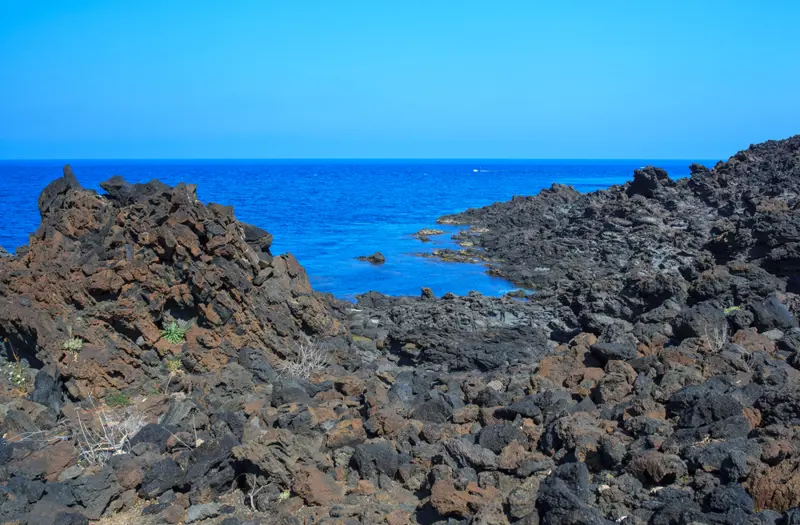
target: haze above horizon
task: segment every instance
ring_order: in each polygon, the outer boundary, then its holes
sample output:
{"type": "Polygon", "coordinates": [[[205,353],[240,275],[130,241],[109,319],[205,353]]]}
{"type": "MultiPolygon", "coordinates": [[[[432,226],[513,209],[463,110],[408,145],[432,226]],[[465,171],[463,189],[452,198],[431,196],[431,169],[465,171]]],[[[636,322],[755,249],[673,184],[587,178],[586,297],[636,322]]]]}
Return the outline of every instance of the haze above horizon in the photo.
{"type": "Polygon", "coordinates": [[[783,1],[757,3],[714,0],[697,5],[693,2],[505,2],[500,10],[486,2],[467,1],[457,4],[308,1],[285,3],[244,0],[228,5],[208,1],[76,2],[0,0],[0,70],[8,72],[0,86],[0,159],[295,160],[499,160],[724,159],[753,143],[800,133],[800,104],[797,100],[800,3],[783,1]]]}

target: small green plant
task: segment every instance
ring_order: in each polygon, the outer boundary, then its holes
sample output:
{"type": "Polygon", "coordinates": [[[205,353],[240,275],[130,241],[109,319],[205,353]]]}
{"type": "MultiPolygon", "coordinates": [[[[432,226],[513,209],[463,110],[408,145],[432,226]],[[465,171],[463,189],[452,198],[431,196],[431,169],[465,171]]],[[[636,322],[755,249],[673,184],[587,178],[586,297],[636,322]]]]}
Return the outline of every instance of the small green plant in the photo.
{"type": "Polygon", "coordinates": [[[742,307],[738,306],[729,306],[725,308],[724,307],[723,313],[727,316],[733,313],[733,312],[740,311],[742,307]]]}
{"type": "Polygon", "coordinates": [[[183,343],[185,339],[186,329],[179,326],[175,320],[171,320],[166,326],[162,332],[162,338],[171,344],[178,344],[183,343]]]}
{"type": "Polygon", "coordinates": [[[7,375],[11,384],[22,392],[27,392],[29,384],[29,379],[23,363],[19,360],[18,356],[14,353],[14,357],[15,361],[7,363],[5,367],[7,375]]]}
{"type": "Polygon", "coordinates": [[[79,352],[83,349],[84,341],[79,337],[73,335],[72,327],[68,327],[68,332],[69,338],[62,344],[62,348],[66,351],[71,352],[75,361],[77,361],[77,357],[79,352]]]}
{"type": "Polygon", "coordinates": [[[4,338],[0,343],[0,348],[6,352],[10,351],[14,361],[9,361],[4,365],[3,370],[11,384],[22,393],[27,393],[29,385],[29,377],[26,370],[25,363],[22,362],[8,339],[4,338]]]}
{"type": "Polygon", "coordinates": [[[76,337],[72,337],[65,341],[63,345],[63,349],[71,352],[76,353],[83,349],[83,339],[76,337]]]}
{"type": "Polygon", "coordinates": [[[175,356],[176,357],[165,357],[165,366],[171,376],[180,373],[182,369],[181,361],[179,357],[175,356]]]}
{"type": "Polygon", "coordinates": [[[180,357],[176,356],[171,357],[166,357],[164,362],[165,367],[169,373],[168,377],[167,382],[164,389],[165,394],[168,393],[171,380],[174,376],[179,375],[183,373],[180,357]]]}
{"type": "Polygon", "coordinates": [[[289,499],[290,495],[290,491],[288,490],[283,490],[279,495],[277,499],[278,503],[286,500],[289,499]]]}
{"type": "Polygon", "coordinates": [[[113,408],[120,408],[129,406],[131,404],[131,400],[130,395],[122,392],[115,392],[105,397],[105,402],[108,407],[113,408]]]}

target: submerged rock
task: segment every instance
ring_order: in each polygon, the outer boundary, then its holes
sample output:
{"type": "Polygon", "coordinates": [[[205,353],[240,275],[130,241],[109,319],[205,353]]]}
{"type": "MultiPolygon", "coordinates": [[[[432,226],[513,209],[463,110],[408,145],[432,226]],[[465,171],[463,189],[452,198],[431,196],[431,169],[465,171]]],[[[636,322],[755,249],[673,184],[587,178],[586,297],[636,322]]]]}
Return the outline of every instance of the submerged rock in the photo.
{"type": "Polygon", "coordinates": [[[430,236],[441,235],[445,233],[445,231],[440,229],[424,228],[411,235],[416,238],[423,242],[430,242],[430,236]]]}

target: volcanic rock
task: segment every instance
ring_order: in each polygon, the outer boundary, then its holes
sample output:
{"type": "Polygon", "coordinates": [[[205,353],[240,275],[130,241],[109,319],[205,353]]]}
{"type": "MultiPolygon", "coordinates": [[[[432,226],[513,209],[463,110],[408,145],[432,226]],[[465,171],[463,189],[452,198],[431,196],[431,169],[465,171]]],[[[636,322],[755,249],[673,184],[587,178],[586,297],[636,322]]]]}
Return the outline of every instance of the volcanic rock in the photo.
{"type": "Polygon", "coordinates": [[[376,252],[371,255],[367,256],[360,256],[356,258],[359,260],[366,261],[375,264],[383,264],[386,260],[383,254],[379,252],[376,252]]]}

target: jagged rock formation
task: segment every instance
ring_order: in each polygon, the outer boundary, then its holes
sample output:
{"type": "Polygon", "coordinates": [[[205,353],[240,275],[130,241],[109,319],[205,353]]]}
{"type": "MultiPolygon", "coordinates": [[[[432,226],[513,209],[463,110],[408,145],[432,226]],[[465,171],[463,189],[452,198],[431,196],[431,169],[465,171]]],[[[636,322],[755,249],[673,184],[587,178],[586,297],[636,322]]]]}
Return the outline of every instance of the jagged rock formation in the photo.
{"type": "Polygon", "coordinates": [[[294,345],[306,335],[329,337],[337,335],[342,328],[310,286],[304,270],[291,254],[273,257],[269,250],[272,236],[263,229],[236,221],[231,207],[199,203],[193,186],[181,184],[173,188],[156,181],[132,186],[117,176],[102,184],[105,196],[82,188],[68,166],[61,177],[46,187],[38,200],[42,223],[21,255],[0,265],[0,333],[18,353],[40,364],[57,365],[75,398],[124,389],[152,378],[146,369],[168,356],[179,355],[184,368],[191,372],[214,372],[237,358],[240,347],[260,348],[278,357],[291,355],[294,345]],[[161,337],[161,330],[171,319],[187,325],[185,344],[171,345],[161,337]],[[73,336],[83,341],[81,352],[64,351],[63,344],[73,336]]]}

